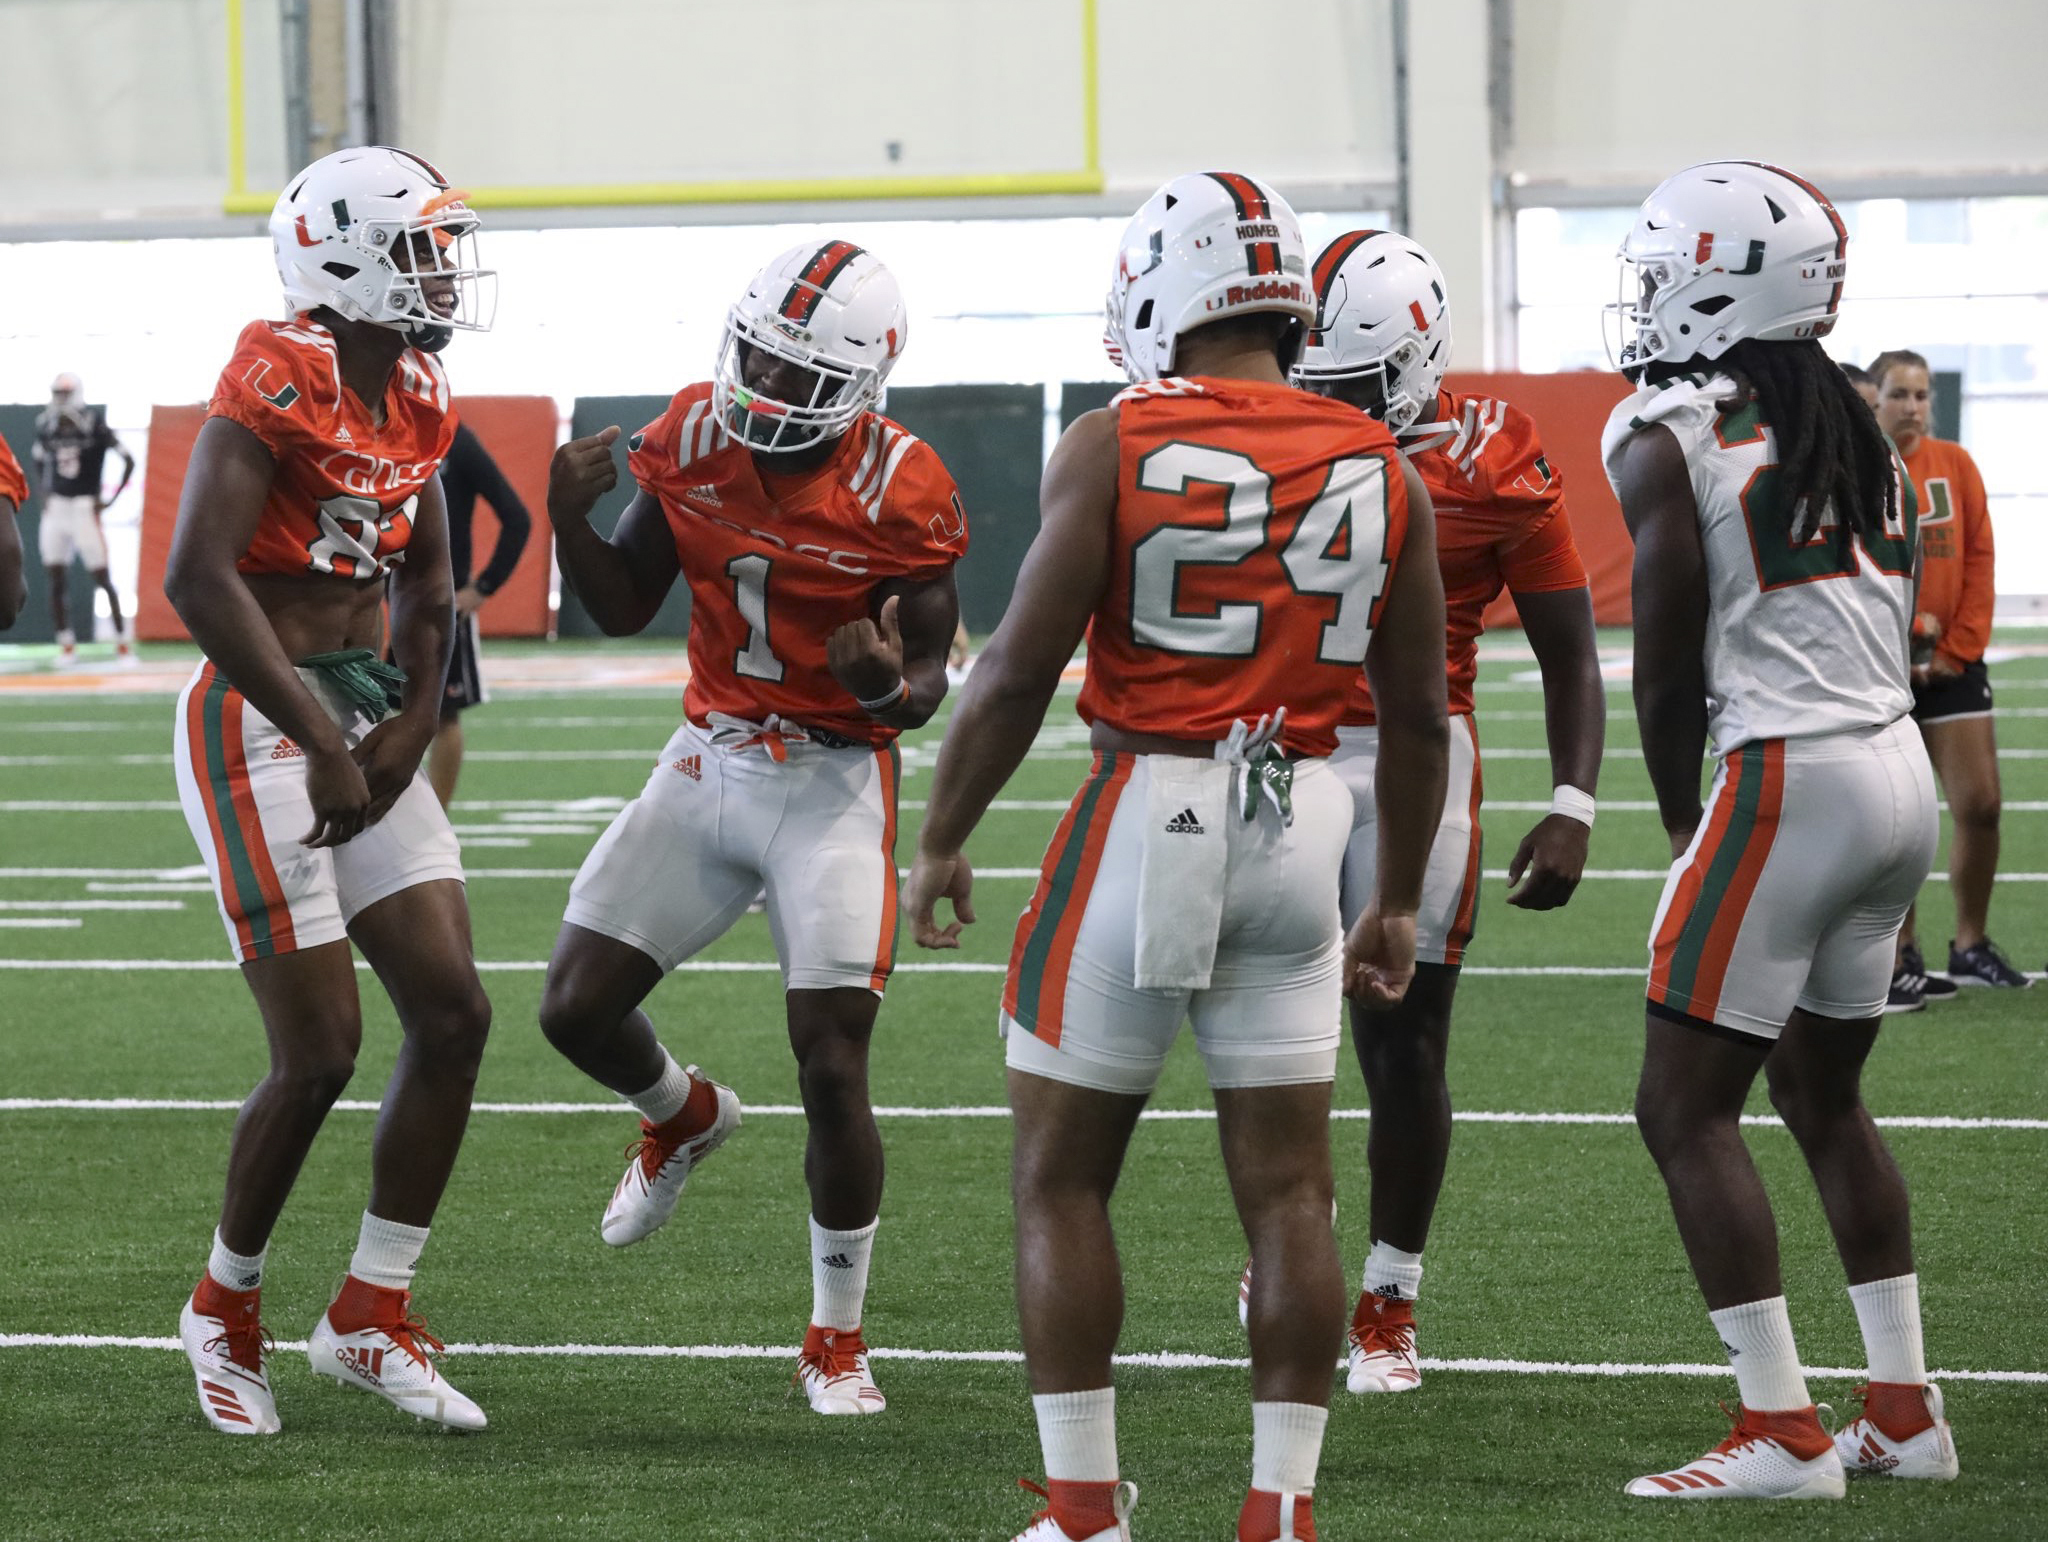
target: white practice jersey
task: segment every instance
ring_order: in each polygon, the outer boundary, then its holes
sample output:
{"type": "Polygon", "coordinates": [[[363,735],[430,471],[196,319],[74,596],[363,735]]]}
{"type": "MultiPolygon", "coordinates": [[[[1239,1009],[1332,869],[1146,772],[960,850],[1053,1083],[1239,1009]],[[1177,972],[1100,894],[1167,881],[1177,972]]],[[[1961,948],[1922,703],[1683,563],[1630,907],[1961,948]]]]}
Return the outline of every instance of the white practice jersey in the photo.
{"type": "Polygon", "coordinates": [[[1792,542],[1792,511],[1778,471],[1775,437],[1752,403],[1730,411],[1721,404],[1744,394],[1727,374],[1681,376],[1640,390],[1617,406],[1603,434],[1603,459],[1611,482],[1616,482],[1626,447],[1636,432],[1660,423],[1676,436],[1690,471],[1710,587],[1705,663],[1711,745],[1717,757],[1755,740],[1811,736],[1892,723],[1910,710],[1909,641],[1918,535],[1913,492],[1901,469],[1898,512],[1879,540],[1864,542],[1828,514],[1814,539],[1800,546],[1792,542]]]}

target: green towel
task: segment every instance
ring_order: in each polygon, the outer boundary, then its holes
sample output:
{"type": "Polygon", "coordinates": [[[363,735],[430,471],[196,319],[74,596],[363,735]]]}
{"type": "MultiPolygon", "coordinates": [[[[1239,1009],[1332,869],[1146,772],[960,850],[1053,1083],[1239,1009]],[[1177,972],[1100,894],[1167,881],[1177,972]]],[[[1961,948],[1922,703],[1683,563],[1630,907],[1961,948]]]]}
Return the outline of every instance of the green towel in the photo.
{"type": "Polygon", "coordinates": [[[299,661],[300,667],[315,669],[338,689],[347,700],[367,714],[373,723],[381,722],[401,709],[407,676],[401,668],[385,662],[371,649],[352,649],[310,656],[299,661]]]}
{"type": "Polygon", "coordinates": [[[1291,792],[1295,773],[1294,763],[1276,745],[1268,747],[1260,757],[1244,763],[1244,781],[1241,794],[1240,811],[1244,822],[1255,820],[1261,797],[1272,803],[1285,825],[1291,825],[1293,817],[1291,792]]]}

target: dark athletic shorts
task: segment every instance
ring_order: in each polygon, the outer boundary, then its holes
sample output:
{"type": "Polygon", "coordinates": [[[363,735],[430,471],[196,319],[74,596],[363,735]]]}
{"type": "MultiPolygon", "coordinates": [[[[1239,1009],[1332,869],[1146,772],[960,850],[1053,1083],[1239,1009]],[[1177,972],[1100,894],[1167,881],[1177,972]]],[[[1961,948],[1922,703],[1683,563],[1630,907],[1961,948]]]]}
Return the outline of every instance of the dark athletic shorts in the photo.
{"type": "Polygon", "coordinates": [[[1912,715],[1917,722],[1925,723],[1990,715],[1993,707],[1993,698],[1986,667],[1982,659],[1967,664],[1960,675],[1946,680],[1933,680],[1926,688],[1915,688],[1912,715]]]}

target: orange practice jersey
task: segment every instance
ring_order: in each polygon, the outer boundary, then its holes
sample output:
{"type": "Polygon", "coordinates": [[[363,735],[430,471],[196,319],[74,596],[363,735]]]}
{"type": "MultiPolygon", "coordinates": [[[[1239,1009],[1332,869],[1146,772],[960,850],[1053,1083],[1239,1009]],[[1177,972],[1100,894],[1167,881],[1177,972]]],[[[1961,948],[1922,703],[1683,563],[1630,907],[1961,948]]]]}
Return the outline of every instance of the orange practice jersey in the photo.
{"type": "Polygon", "coordinates": [[[763,477],[751,451],[728,436],[712,410],[709,382],[679,391],[663,414],[629,441],[631,473],[640,486],[658,499],[669,523],[692,601],[685,713],[701,727],[713,711],[758,723],[771,715],[873,744],[887,743],[898,731],[867,716],[827,666],[827,638],[842,624],[872,615],[872,592],[886,580],[930,581],[943,575],[968,548],[965,517],[954,482],[932,448],[885,417],[864,413],[824,465],[800,478],[763,477]]]}
{"type": "Polygon", "coordinates": [[[1194,740],[1222,740],[1236,722],[1287,708],[1283,745],[1289,752],[1323,756],[1336,749],[1335,728],[1360,678],[1367,644],[1406,531],[1407,505],[1394,439],[1382,425],[1351,407],[1281,385],[1221,378],[1169,379],[1131,388],[1116,398],[1119,468],[1110,583],[1091,623],[1080,716],[1131,732],[1194,740]]]}
{"type": "MultiPolygon", "coordinates": [[[[1589,579],[1572,535],[1559,474],[1545,458],[1532,418],[1498,399],[1439,392],[1435,434],[1411,437],[1403,450],[1429,491],[1436,517],[1437,556],[1444,583],[1447,613],[1448,711],[1453,715],[1473,713],[1477,650],[1485,610],[1504,588],[1519,594],[1586,588],[1589,579]]],[[[1370,725],[1376,720],[1368,684],[1362,676],[1343,722],[1370,725]]]]}
{"type": "Polygon", "coordinates": [[[1989,641],[1995,600],[1993,533],[1982,479],[1974,460],[1960,444],[1924,437],[1904,462],[1917,496],[1924,561],[1917,610],[1933,615],[1942,627],[1935,651],[1958,667],[1981,660],[1989,641]]]}
{"type": "Polygon", "coordinates": [[[27,485],[22,469],[4,439],[0,439],[0,499],[10,500],[18,508],[26,501],[28,492],[27,485]]]}
{"type": "Polygon", "coordinates": [[[329,574],[365,580],[380,577],[404,557],[419,493],[436,472],[452,441],[455,425],[445,373],[433,355],[409,348],[400,356],[386,391],[384,424],[374,425],[369,409],[342,386],[333,336],[320,324],[301,318],[290,323],[256,322],[246,327],[209,403],[209,416],[227,418],[257,435],[275,457],[276,471],[255,536],[236,566],[244,573],[329,574]]]}

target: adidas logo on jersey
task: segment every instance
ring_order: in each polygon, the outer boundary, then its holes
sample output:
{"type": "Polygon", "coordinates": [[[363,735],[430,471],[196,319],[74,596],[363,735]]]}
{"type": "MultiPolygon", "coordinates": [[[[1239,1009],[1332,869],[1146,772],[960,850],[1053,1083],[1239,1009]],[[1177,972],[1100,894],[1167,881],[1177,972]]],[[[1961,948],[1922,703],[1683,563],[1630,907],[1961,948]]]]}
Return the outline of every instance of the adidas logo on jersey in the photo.
{"type": "Polygon", "coordinates": [[[825,1257],[821,1261],[826,1267],[834,1269],[849,1270],[853,1267],[852,1260],[844,1253],[838,1253],[825,1257]]]}
{"type": "Polygon", "coordinates": [[[722,502],[714,485],[706,484],[685,489],[683,497],[713,507],[722,507],[722,502]]]}
{"type": "Polygon", "coordinates": [[[288,737],[282,737],[271,752],[270,759],[274,761],[303,757],[305,751],[288,737]]]}
{"type": "Polygon", "coordinates": [[[692,780],[701,782],[702,778],[701,755],[689,755],[673,763],[673,768],[692,780]]]}
{"type": "Polygon", "coordinates": [[[353,437],[344,423],[336,426],[336,437],[339,442],[354,444],[353,437]]]}
{"type": "Polygon", "coordinates": [[[1166,833],[1187,833],[1199,835],[1206,833],[1205,828],[1198,820],[1191,808],[1185,808],[1164,826],[1166,833]]]}

